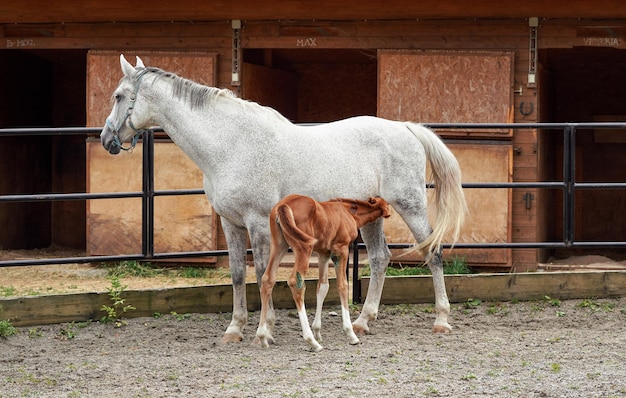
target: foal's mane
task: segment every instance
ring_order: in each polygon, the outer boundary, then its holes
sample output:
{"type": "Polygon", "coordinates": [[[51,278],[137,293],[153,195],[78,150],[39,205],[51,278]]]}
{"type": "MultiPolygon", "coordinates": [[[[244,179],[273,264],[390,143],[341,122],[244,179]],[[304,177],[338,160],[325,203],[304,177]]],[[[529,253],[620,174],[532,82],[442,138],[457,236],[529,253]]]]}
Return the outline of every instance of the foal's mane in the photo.
{"type": "Polygon", "coordinates": [[[192,109],[201,109],[206,107],[211,101],[215,101],[221,98],[226,98],[234,101],[245,107],[250,111],[260,114],[269,114],[285,122],[292,123],[277,111],[272,108],[261,105],[257,103],[239,98],[230,90],[206,86],[155,67],[145,67],[148,72],[156,75],[154,82],[162,78],[171,79],[173,86],[173,97],[185,100],[192,109]]]}

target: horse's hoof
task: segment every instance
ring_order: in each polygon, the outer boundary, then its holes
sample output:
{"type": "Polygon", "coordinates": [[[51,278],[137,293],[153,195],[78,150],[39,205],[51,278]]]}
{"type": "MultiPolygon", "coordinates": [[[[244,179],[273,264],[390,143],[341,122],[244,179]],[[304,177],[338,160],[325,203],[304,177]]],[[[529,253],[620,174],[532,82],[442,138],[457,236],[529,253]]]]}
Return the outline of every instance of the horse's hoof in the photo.
{"type": "Polygon", "coordinates": [[[451,329],[451,328],[446,326],[440,325],[434,325],[432,331],[435,334],[446,334],[450,333],[451,329]]]}
{"type": "Polygon", "coordinates": [[[321,352],[319,351],[323,350],[323,346],[319,345],[315,346],[313,346],[311,347],[314,352],[321,352]]]}
{"type": "Polygon", "coordinates": [[[359,339],[355,337],[355,338],[350,340],[350,344],[352,345],[356,345],[360,343],[360,340],[359,339]]]}
{"type": "Polygon", "coordinates": [[[356,336],[365,336],[368,332],[369,334],[369,329],[358,325],[354,325],[354,323],[352,327],[356,336]]]}
{"type": "Polygon", "coordinates": [[[221,340],[221,342],[225,344],[241,342],[243,340],[243,336],[241,334],[229,333],[225,333],[221,340]]]}

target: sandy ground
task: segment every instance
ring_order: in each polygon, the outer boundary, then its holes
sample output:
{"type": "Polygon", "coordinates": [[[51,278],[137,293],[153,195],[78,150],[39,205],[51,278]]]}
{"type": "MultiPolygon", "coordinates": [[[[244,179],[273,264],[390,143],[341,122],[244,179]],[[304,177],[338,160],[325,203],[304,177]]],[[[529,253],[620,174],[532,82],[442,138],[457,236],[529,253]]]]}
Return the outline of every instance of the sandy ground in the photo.
{"type": "MultiPolygon", "coordinates": [[[[124,327],[91,322],[17,328],[17,334],[0,339],[0,397],[422,397],[626,397],[626,298],[559,301],[557,295],[549,299],[533,302],[504,303],[470,302],[453,304],[450,322],[454,329],[449,335],[434,335],[430,332],[434,318],[432,305],[382,306],[378,319],[371,323],[372,334],[362,337],[360,344],[351,346],[341,331],[338,307],[325,307],[323,317],[324,351],[312,353],[302,339],[299,321],[294,310],[279,310],[275,334],[276,344],[265,350],[252,343],[258,321],[258,312],[251,312],[243,343],[222,345],[220,339],[230,320],[232,314],[169,314],[156,318],[130,318],[124,327]]],[[[0,268],[0,294],[43,294],[86,291],[104,291],[111,284],[104,276],[106,271],[93,265],[0,268]]],[[[123,278],[122,282],[130,289],[160,286],[190,286],[226,280],[229,276],[223,269],[202,278],[184,278],[174,275],[145,278],[123,278]]],[[[601,259],[576,260],[586,267],[601,259]]],[[[248,279],[254,281],[254,268],[248,267],[248,279]]],[[[361,306],[353,306],[352,320],[356,318],[361,306]]]]}
{"type": "Polygon", "coordinates": [[[127,325],[117,328],[111,324],[89,323],[53,325],[18,329],[18,335],[0,339],[0,397],[379,397],[626,397],[626,299],[553,301],[515,303],[465,303],[453,305],[451,320],[453,332],[447,335],[434,335],[429,332],[434,318],[430,305],[382,306],[378,320],[372,323],[372,334],[362,337],[360,344],[351,346],[340,330],[340,318],[336,307],[325,309],[323,319],[324,351],[312,353],[301,338],[299,321],[293,311],[279,310],[275,334],[276,344],[265,350],[252,343],[259,314],[251,312],[243,343],[222,345],[220,338],[230,319],[230,314],[188,314],[129,319],[127,325]]]}

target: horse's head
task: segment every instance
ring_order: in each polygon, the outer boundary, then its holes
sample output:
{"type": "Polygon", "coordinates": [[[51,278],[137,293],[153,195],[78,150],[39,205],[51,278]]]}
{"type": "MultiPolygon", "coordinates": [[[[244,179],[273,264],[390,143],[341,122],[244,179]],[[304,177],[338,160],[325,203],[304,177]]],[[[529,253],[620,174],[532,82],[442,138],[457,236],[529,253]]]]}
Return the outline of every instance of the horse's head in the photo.
{"type": "Polygon", "coordinates": [[[122,150],[130,150],[134,147],[140,135],[144,132],[147,125],[147,120],[145,114],[142,110],[143,105],[136,101],[139,89],[141,79],[147,71],[141,59],[137,57],[136,67],[134,67],[125,59],[123,55],[120,55],[121,68],[124,74],[124,76],[112,96],[114,103],[113,108],[100,135],[101,141],[105,149],[112,154],[117,154],[122,150]],[[130,141],[130,147],[124,149],[123,144],[130,141]]]}

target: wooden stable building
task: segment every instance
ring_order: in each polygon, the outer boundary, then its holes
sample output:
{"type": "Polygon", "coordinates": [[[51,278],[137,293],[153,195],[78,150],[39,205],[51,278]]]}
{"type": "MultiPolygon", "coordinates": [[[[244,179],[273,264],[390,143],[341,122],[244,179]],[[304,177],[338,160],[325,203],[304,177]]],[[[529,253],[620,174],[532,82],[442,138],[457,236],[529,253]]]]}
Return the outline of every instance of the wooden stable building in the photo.
{"type": "MultiPolygon", "coordinates": [[[[386,118],[431,123],[471,123],[626,121],[626,3],[616,0],[576,1],[395,1],[280,1],[198,2],[189,0],[140,2],[30,2],[6,0],[0,4],[0,128],[29,127],[102,126],[111,108],[110,95],[120,79],[119,54],[124,53],[130,61],[139,54],[147,65],[159,67],[204,84],[229,88],[240,96],[273,107],[297,123],[326,122],[357,115],[377,115],[386,118]]],[[[141,151],[111,159],[96,138],[69,136],[0,137],[0,195],[30,193],[140,191],[141,151]]],[[[86,250],[90,254],[140,253],[140,199],[0,204],[0,248],[30,249],[54,245],[86,250]]],[[[552,181],[562,179],[563,132],[531,129],[447,129],[438,131],[460,160],[465,182],[552,181]]],[[[562,240],[562,192],[555,189],[466,189],[471,215],[461,237],[462,242],[534,242],[562,240]]],[[[207,250],[225,247],[217,220],[203,196],[156,197],[155,248],[157,252],[207,250]]],[[[626,202],[623,190],[585,190],[576,195],[576,239],[592,241],[626,240],[626,202]]],[[[588,182],[626,182],[626,135],[619,132],[581,131],[576,138],[577,180],[588,182]]],[[[201,173],[174,145],[162,136],[156,143],[156,189],[201,188],[201,173]]],[[[535,269],[538,261],[572,252],[531,249],[454,250],[472,264],[519,271],[535,269]]],[[[386,225],[390,243],[412,241],[401,221],[393,220],[386,225]]],[[[414,260],[409,253],[397,261],[414,260]]]]}

